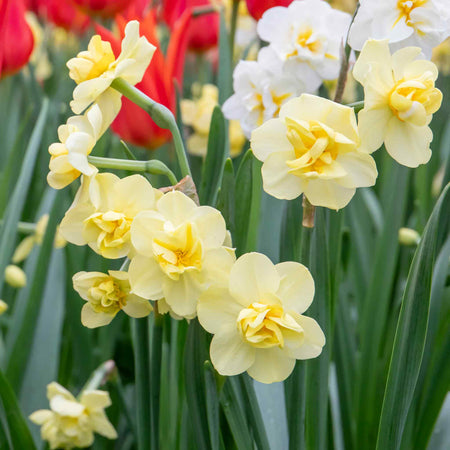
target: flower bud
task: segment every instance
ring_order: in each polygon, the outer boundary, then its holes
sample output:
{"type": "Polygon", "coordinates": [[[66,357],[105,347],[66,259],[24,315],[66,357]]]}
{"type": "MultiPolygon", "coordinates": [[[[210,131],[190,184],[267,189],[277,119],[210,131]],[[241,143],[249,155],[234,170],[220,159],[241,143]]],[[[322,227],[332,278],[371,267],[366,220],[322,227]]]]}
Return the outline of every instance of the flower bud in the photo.
{"type": "Polygon", "coordinates": [[[29,61],[34,45],[34,41],[32,32],[25,18],[25,7],[22,0],[5,0],[0,3],[0,78],[14,73],[21,69],[29,61]]]}
{"type": "Polygon", "coordinates": [[[15,288],[21,288],[26,285],[27,279],[25,272],[19,267],[15,265],[8,265],[5,270],[5,281],[11,286],[15,288]]]}
{"type": "Polygon", "coordinates": [[[7,311],[8,307],[7,303],[2,300],[0,300],[0,315],[4,314],[7,311]]]}
{"type": "Polygon", "coordinates": [[[420,237],[419,233],[415,230],[408,228],[400,228],[399,231],[399,241],[401,245],[408,246],[417,246],[420,241],[420,237]]]}

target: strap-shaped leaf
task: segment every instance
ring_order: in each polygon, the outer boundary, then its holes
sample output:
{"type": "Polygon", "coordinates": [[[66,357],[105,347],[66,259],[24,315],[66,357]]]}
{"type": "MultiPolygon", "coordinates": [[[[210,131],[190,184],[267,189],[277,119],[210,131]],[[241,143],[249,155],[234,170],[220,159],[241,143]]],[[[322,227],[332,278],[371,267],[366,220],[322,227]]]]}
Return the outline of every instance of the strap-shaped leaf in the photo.
{"type": "Polygon", "coordinates": [[[429,312],[430,293],[436,243],[440,225],[441,211],[449,211],[450,203],[450,185],[447,185],[439,199],[428,222],[420,244],[415,254],[404,293],[393,348],[384,398],[377,443],[377,450],[392,449],[399,448],[407,416],[414,392],[419,374],[425,343],[429,312]]]}

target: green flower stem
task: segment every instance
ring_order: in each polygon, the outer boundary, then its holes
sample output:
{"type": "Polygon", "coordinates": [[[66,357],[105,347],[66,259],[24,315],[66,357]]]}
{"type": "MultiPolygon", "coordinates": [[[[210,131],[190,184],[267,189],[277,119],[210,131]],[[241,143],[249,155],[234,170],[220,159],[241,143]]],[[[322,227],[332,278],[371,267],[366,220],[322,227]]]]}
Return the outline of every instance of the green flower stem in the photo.
{"type": "Polygon", "coordinates": [[[230,39],[231,59],[233,62],[235,39],[237,27],[238,15],[240,0],[233,0],[232,11],[230,29],[230,39]]]}
{"type": "Polygon", "coordinates": [[[154,322],[152,340],[150,372],[151,388],[151,412],[152,448],[156,449],[160,448],[159,437],[160,398],[161,372],[162,352],[163,330],[163,316],[158,311],[158,305],[155,301],[154,308],[154,322]]]}
{"type": "Polygon", "coordinates": [[[178,127],[174,116],[170,110],[163,105],[156,102],[136,88],[125,81],[125,80],[119,78],[114,80],[111,86],[135,104],[145,110],[159,127],[170,130],[173,137],[176,153],[181,172],[183,177],[191,176],[191,173],[186,153],[180,131],[178,127]]]}
{"type": "Polygon", "coordinates": [[[150,367],[149,329],[149,321],[147,317],[139,319],[133,319],[131,323],[132,327],[132,341],[134,354],[135,368],[135,382],[137,425],[137,433],[138,437],[137,450],[147,450],[150,448],[151,436],[151,412],[150,367]]]}
{"type": "Polygon", "coordinates": [[[94,390],[98,389],[101,385],[105,384],[108,379],[115,370],[115,364],[113,360],[109,360],[105,362],[94,371],[82,389],[81,392],[85,391],[94,390]]]}
{"type": "MultiPolygon", "coordinates": [[[[23,234],[33,234],[35,233],[37,228],[37,224],[33,223],[23,222],[18,222],[18,226],[17,227],[19,232],[23,234]]],[[[3,226],[4,221],[2,218],[0,221],[0,227],[3,226]]]]}
{"type": "MultiPolygon", "coordinates": [[[[289,434],[289,450],[301,450],[305,449],[305,425],[306,405],[305,401],[306,397],[306,368],[305,363],[297,361],[293,372],[287,383],[287,411],[289,434]]],[[[304,266],[309,267],[311,246],[311,241],[314,225],[315,207],[303,196],[303,216],[301,240],[299,260],[304,266]]]]}
{"type": "Polygon", "coordinates": [[[364,107],[364,101],[360,101],[352,103],[345,105],[353,108],[355,108],[354,109],[356,113],[363,109],[364,107]]]}
{"type": "Polygon", "coordinates": [[[216,12],[218,12],[219,7],[217,6],[208,6],[204,7],[201,7],[193,8],[192,12],[192,16],[194,17],[198,17],[204,15],[216,12]]]}
{"type": "Polygon", "coordinates": [[[166,175],[172,185],[177,184],[177,179],[172,171],[162,162],[158,160],[141,161],[116,159],[92,156],[88,156],[88,162],[98,168],[124,170],[138,172],[144,172],[157,175],[166,175]]]}

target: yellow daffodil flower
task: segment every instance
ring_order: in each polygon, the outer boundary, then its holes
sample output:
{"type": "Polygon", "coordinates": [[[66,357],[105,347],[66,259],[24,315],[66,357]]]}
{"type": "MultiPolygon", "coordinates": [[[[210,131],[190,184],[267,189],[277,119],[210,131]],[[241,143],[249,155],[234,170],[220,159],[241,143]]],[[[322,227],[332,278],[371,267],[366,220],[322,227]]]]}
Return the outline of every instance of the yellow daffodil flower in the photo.
{"type": "MultiPolygon", "coordinates": [[[[211,119],[214,109],[218,104],[218,89],[215,85],[207,84],[201,88],[201,96],[196,100],[182,100],[181,107],[183,122],[193,128],[194,132],[187,140],[187,147],[190,153],[200,156],[206,156],[211,119]]],[[[230,120],[229,125],[230,156],[233,158],[240,155],[246,140],[238,120],[230,120]]]]}
{"type": "Polygon", "coordinates": [[[290,375],[297,359],[315,358],[320,354],[325,343],[325,337],[320,327],[314,319],[302,315],[312,302],[315,290],[313,278],[305,266],[294,262],[286,262],[275,265],[264,255],[257,253],[250,253],[242,256],[236,261],[231,270],[227,286],[211,285],[200,298],[197,310],[199,321],[206,330],[214,335],[210,349],[211,361],[218,372],[223,375],[232,376],[247,371],[255,380],[265,383],[282,381],[290,375]]]}
{"type": "Polygon", "coordinates": [[[61,189],[67,186],[82,174],[86,176],[91,176],[97,173],[97,169],[89,163],[87,157],[92,151],[96,143],[108,128],[116,116],[115,110],[120,110],[120,99],[115,96],[112,90],[103,95],[99,102],[95,104],[82,116],[73,116],[68,119],[67,123],[58,128],[58,135],[60,142],[52,144],[49,148],[49,152],[51,156],[49,165],[50,171],[47,177],[48,184],[55,189],[61,189]]]}
{"type": "Polygon", "coordinates": [[[262,173],[265,191],[276,198],[283,199],[293,199],[304,193],[311,204],[338,210],[346,206],[355,193],[357,187],[373,186],[378,173],[373,158],[359,150],[360,144],[355,114],[353,109],[313,95],[304,94],[299,97],[291,100],[281,107],[279,118],[270,120],[252,132],[251,147],[256,157],[263,162],[262,173]]]}
{"type": "Polygon", "coordinates": [[[429,125],[433,115],[440,107],[442,100],[442,94],[434,85],[439,73],[434,63],[418,58],[422,50],[418,47],[406,47],[391,54],[387,40],[368,40],[364,46],[353,70],[353,75],[365,88],[364,109],[359,112],[358,125],[362,143],[362,151],[370,153],[378,149],[384,143],[387,151],[398,163],[412,168],[428,162],[431,156],[430,145],[433,135],[429,125]]]}
{"type": "MultiPolygon", "coordinates": [[[[98,102],[99,98],[106,92],[120,99],[121,95],[117,91],[110,89],[111,84],[115,79],[121,78],[134,86],[141,81],[155,51],[156,47],[149,43],[147,39],[139,36],[139,22],[135,20],[128,23],[125,29],[125,36],[122,42],[121,54],[116,59],[109,42],[102,41],[99,35],[94,36],[89,43],[87,51],[80,52],[77,57],[68,61],[67,65],[70,71],[69,76],[78,84],[73,93],[72,110],[77,114],[81,114],[92,102],[98,102]]],[[[120,107],[114,110],[115,115],[120,111],[120,107]]]]}
{"type": "Polygon", "coordinates": [[[152,310],[152,307],[149,301],[130,293],[130,286],[127,272],[121,271],[108,271],[108,274],[97,272],[79,272],[73,276],[73,282],[74,288],[87,303],[82,307],[81,320],[83,325],[89,328],[94,328],[106,325],[110,323],[119,311],[123,310],[129,317],[140,318],[149,315],[152,310]]]}
{"type": "Polygon", "coordinates": [[[79,401],[63,387],[56,382],[52,382],[47,387],[47,394],[50,404],[50,410],[38,410],[30,415],[30,421],[42,426],[41,431],[42,439],[48,441],[51,449],[62,448],[66,449],[90,447],[94,441],[94,433],[97,433],[109,439],[117,439],[117,433],[105,414],[104,409],[112,404],[108,393],[100,390],[87,390],[81,393],[79,401]]]}
{"type": "MultiPolygon", "coordinates": [[[[36,229],[34,233],[24,238],[17,247],[13,255],[12,260],[13,264],[17,264],[25,260],[29,255],[33,249],[35,245],[41,245],[43,240],[49,219],[49,215],[45,213],[39,220],[36,225],[36,229]]],[[[68,243],[63,237],[60,232],[59,225],[56,231],[55,239],[53,244],[55,248],[62,248],[68,243]]]]}
{"type": "Polygon", "coordinates": [[[8,304],[2,300],[0,300],[0,315],[4,314],[8,309],[8,304]]]}
{"type": "Polygon", "coordinates": [[[27,278],[25,272],[19,267],[15,265],[8,265],[5,269],[5,281],[11,286],[15,288],[21,288],[25,286],[27,282],[27,278]]]}
{"type": "Polygon", "coordinates": [[[175,314],[182,317],[191,318],[195,315],[197,302],[201,293],[211,283],[220,283],[225,279],[234,260],[234,257],[224,243],[227,239],[227,232],[225,222],[219,211],[208,206],[198,206],[184,194],[178,191],[167,192],[157,203],[154,211],[145,211],[138,214],[131,226],[131,240],[138,254],[132,259],[129,269],[129,275],[132,292],[144,298],[159,300],[163,298],[175,314]]]}
{"type": "Polygon", "coordinates": [[[60,225],[61,233],[67,241],[77,245],[88,245],[96,252],[107,258],[120,258],[128,255],[132,250],[130,235],[130,228],[134,218],[141,211],[154,209],[156,196],[160,195],[142,175],[134,175],[121,179],[112,173],[103,173],[91,178],[84,178],[74,203],[66,213],[60,225]]]}

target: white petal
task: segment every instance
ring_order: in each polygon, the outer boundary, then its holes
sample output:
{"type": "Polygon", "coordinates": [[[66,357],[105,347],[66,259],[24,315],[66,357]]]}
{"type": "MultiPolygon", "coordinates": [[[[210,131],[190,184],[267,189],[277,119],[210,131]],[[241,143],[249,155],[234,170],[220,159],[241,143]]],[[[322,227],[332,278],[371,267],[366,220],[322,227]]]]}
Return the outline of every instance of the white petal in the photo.
{"type": "Polygon", "coordinates": [[[422,164],[426,164],[431,157],[431,153],[430,144],[433,138],[433,134],[431,130],[428,126],[418,127],[408,123],[399,120],[394,116],[388,125],[385,141],[385,147],[389,154],[399,163],[408,167],[416,167],[422,164]]]}
{"type": "Polygon", "coordinates": [[[324,333],[316,321],[310,317],[299,315],[295,315],[296,320],[304,330],[304,342],[300,347],[293,349],[289,349],[288,351],[291,356],[297,359],[308,359],[317,357],[321,353],[326,341],[324,333]]]}
{"type": "Polygon", "coordinates": [[[140,318],[145,317],[149,315],[153,309],[151,303],[147,300],[145,300],[135,295],[131,294],[127,298],[127,303],[125,307],[122,308],[124,312],[131,317],[136,318],[140,318]]]}
{"type": "Polygon", "coordinates": [[[179,191],[172,191],[165,194],[157,203],[157,211],[159,212],[176,227],[186,221],[186,218],[193,214],[197,206],[194,201],[179,191]]]}
{"type": "Polygon", "coordinates": [[[180,276],[178,280],[173,280],[167,277],[165,279],[163,283],[163,289],[164,297],[167,303],[176,314],[183,317],[191,317],[196,314],[198,300],[204,288],[199,279],[195,273],[185,273],[180,276]]]}
{"type": "Polygon", "coordinates": [[[296,361],[285,352],[276,346],[272,348],[268,348],[256,349],[255,356],[255,361],[247,371],[249,375],[257,381],[268,384],[285,380],[290,375],[294,368],[296,361]]]}
{"type": "Polygon", "coordinates": [[[382,146],[387,130],[387,126],[392,116],[392,113],[389,107],[380,107],[382,108],[364,109],[358,113],[358,127],[361,141],[360,152],[371,153],[377,150],[382,146]]]}
{"type": "Polygon", "coordinates": [[[229,286],[230,292],[236,300],[238,300],[242,305],[247,306],[254,302],[263,301],[267,295],[272,295],[276,293],[280,284],[280,277],[275,267],[268,257],[259,253],[247,253],[240,257],[235,263],[231,270],[229,286]]]}
{"type": "Polygon", "coordinates": [[[282,152],[292,152],[293,148],[287,137],[287,130],[284,121],[280,119],[270,119],[252,132],[251,141],[251,148],[256,158],[264,162],[270,154],[282,152]]]}
{"type": "Polygon", "coordinates": [[[262,167],[262,173],[264,190],[269,194],[279,199],[291,200],[297,198],[304,190],[305,185],[301,178],[289,172],[290,169],[287,164],[287,161],[296,159],[293,151],[289,152],[273,153],[267,158],[262,167]]]}
{"type": "Polygon", "coordinates": [[[343,154],[338,156],[336,160],[347,173],[347,176],[341,179],[337,180],[337,183],[347,188],[368,187],[374,185],[378,174],[375,161],[370,155],[364,153],[354,152],[343,154]]]}
{"type": "Polygon", "coordinates": [[[143,298],[154,300],[158,300],[163,297],[162,286],[164,275],[154,258],[137,255],[131,261],[130,266],[128,271],[131,289],[133,293],[143,298]]]}
{"type": "Polygon", "coordinates": [[[226,288],[219,288],[212,286],[201,295],[197,308],[198,319],[203,328],[205,328],[209,333],[218,334],[223,327],[232,326],[236,326],[236,321],[240,311],[242,310],[242,305],[236,302],[232,296],[226,288]]]}
{"type": "Polygon", "coordinates": [[[330,180],[321,180],[319,179],[310,181],[305,189],[304,193],[312,205],[326,207],[334,210],[338,210],[344,207],[348,204],[355,193],[355,188],[345,188],[330,180]]]}
{"type": "Polygon", "coordinates": [[[313,301],[315,290],[314,280],[307,268],[301,264],[296,262],[284,262],[276,265],[275,267],[281,278],[280,285],[276,295],[282,300],[283,308],[287,311],[294,311],[300,314],[307,310],[313,301]]]}
{"type": "Polygon", "coordinates": [[[84,326],[88,328],[96,328],[102,326],[108,325],[114,319],[115,315],[108,314],[101,312],[95,312],[92,308],[91,303],[86,303],[83,307],[81,313],[81,321],[84,326]]]}
{"type": "Polygon", "coordinates": [[[211,342],[210,351],[211,361],[216,369],[221,375],[232,376],[245,372],[253,363],[255,358],[255,349],[243,341],[239,335],[236,326],[229,328],[214,336],[211,342]]]}

